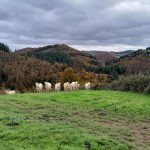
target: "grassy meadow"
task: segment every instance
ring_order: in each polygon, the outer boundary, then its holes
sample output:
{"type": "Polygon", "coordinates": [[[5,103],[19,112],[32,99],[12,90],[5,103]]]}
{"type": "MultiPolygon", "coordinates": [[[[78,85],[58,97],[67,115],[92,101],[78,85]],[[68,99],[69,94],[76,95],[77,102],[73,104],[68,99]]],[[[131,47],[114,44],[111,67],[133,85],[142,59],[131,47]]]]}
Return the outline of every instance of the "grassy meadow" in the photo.
{"type": "Polygon", "coordinates": [[[148,150],[150,147],[150,95],[126,92],[108,91],[94,91],[82,91],[41,93],[32,93],[9,95],[0,95],[0,150],[148,150]]]}

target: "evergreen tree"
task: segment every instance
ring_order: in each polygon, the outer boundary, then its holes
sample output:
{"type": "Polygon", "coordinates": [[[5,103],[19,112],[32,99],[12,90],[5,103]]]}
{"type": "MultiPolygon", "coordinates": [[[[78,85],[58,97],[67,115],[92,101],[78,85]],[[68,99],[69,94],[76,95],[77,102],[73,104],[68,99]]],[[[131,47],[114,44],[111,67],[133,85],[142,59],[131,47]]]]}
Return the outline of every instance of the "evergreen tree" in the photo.
{"type": "Polygon", "coordinates": [[[10,52],[10,51],[9,47],[5,44],[0,42],[0,51],[9,52],[10,52]]]}

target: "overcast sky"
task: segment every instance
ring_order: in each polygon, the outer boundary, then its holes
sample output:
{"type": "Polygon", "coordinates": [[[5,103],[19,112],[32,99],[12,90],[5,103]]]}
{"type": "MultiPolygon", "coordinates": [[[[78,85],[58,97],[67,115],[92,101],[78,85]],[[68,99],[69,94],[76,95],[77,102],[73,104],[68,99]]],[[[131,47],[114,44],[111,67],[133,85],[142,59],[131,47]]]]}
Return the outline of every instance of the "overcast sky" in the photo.
{"type": "Polygon", "coordinates": [[[40,46],[59,43],[69,44],[69,45],[82,50],[105,50],[109,51],[114,50],[120,51],[128,49],[135,49],[144,48],[150,46],[150,0],[0,0],[0,41],[8,44],[11,49],[17,49],[25,47],[36,46],[40,46]]]}

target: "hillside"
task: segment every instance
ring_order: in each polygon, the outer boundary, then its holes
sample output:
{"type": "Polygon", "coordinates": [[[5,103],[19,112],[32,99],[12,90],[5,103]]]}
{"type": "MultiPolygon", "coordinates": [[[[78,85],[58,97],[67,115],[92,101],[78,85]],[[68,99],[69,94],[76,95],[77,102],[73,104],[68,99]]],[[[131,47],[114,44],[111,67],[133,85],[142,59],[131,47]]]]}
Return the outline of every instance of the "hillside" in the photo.
{"type": "Polygon", "coordinates": [[[95,68],[96,68],[101,65],[100,61],[98,61],[96,57],[91,55],[90,54],[79,51],[64,44],[61,45],[57,44],[55,45],[50,45],[42,47],[36,48],[26,48],[19,50],[16,51],[16,53],[24,55],[33,56],[39,59],[45,60],[53,64],[54,63],[62,63],[75,68],[82,68],[88,70],[86,71],[91,71],[95,68]]]}
{"type": "Polygon", "coordinates": [[[98,61],[99,61],[103,64],[105,64],[105,63],[110,61],[116,59],[114,52],[98,51],[85,51],[86,53],[91,54],[91,55],[96,57],[98,61]]]}
{"type": "Polygon", "coordinates": [[[57,63],[51,64],[46,61],[41,60],[18,54],[14,53],[10,53],[0,52],[0,91],[4,89],[15,89],[21,92],[32,91],[36,90],[35,89],[35,82],[39,82],[44,83],[45,81],[49,81],[50,82],[54,85],[55,83],[59,82],[63,83],[68,81],[70,82],[75,81],[79,81],[81,85],[88,81],[92,81],[90,82],[95,83],[103,82],[106,80],[106,76],[102,77],[100,76],[96,77],[94,73],[88,72],[82,69],[77,69],[69,67],[68,66],[61,63],[57,63]]]}
{"type": "Polygon", "coordinates": [[[100,62],[100,59],[104,67],[99,67],[97,71],[99,73],[114,74],[115,76],[115,73],[117,78],[117,74],[121,75],[130,74],[135,74],[139,73],[148,74],[150,73],[150,49],[148,48],[145,50],[140,50],[134,51],[130,50],[119,52],[113,52],[89,51],[85,51],[88,53],[96,57],[100,62]]]}
{"type": "Polygon", "coordinates": [[[46,80],[48,81],[55,82],[58,80],[59,80],[59,73],[65,71],[63,70],[67,67],[63,66],[65,65],[59,64],[60,65],[56,64],[52,65],[46,62],[36,59],[23,56],[19,55],[20,54],[8,53],[0,52],[0,89],[3,88],[7,88],[16,89],[20,91],[31,90],[32,88],[35,84],[35,82],[42,82],[46,80]]]}
{"type": "Polygon", "coordinates": [[[117,52],[113,52],[115,57],[118,58],[123,57],[129,55],[135,51],[131,50],[127,50],[125,51],[117,52]]]}
{"type": "Polygon", "coordinates": [[[85,51],[86,53],[91,54],[91,55],[96,57],[98,61],[102,62],[102,64],[104,64],[108,62],[124,56],[128,55],[134,51],[130,50],[127,50],[125,51],[118,52],[112,51],[109,52],[105,51],[85,51]]]}
{"type": "Polygon", "coordinates": [[[114,150],[148,150],[150,139],[150,128],[149,124],[150,108],[150,97],[149,95],[133,93],[112,91],[76,91],[72,92],[66,92],[36,93],[16,94],[12,97],[11,95],[0,95],[0,135],[1,139],[0,146],[1,150],[19,150],[23,149],[42,150],[114,150]]]}
{"type": "Polygon", "coordinates": [[[119,52],[115,52],[95,51],[79,51],[64,44],[61,45],[57,44],[55,45],[51,45],[43,47],[35,48],[27,48],[16,51],[16,53],[23,55],[26,55],[31,57],[35,57],[42,60],[45,60],[52,64],[57,63],[61,63],[66,65],[69,67],[73,67],[75,70],[81,68],[79,69],[84,69],[89,72],[89,71],[98,73],[102,73],[111,74],[112,72],[116,72],[120,74],[126,73],[135,74],[133,73],[138,73],[140,72],[146,74],[144,73],[150,72],[150,64],[149,49],[145,50],[140,50],[134,51],[130,50],[119,52]]]}
{"type": "Polygon", "coordinates": [[[126,72],[131,74],[140,73],[149,74],[150,72],[150,51],[148,50],[139,50],[135,51],[131,53],[130,53],[127,55],[123,56],[116,60],[112,61],[114,66],[116,64],[123,66],[126,70],[126,72]]]}

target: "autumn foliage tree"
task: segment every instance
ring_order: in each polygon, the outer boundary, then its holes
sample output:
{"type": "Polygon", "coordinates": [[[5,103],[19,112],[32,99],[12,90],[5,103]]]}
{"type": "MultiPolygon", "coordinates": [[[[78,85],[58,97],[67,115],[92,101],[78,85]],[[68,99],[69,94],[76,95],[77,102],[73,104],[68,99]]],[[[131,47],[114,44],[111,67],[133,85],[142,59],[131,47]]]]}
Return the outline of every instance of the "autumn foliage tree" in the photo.
{"type": "Polygon", "coordinates": [[[62,75],[62,81],[63,83],[66,82],[79,81],[80,80],[79,75],[80,74],[77,74],[72,68],[69,68],[65,69],[62,75]]]}
{"type": "Polygon", "coordinates": [[[18,90],[22,92],[29,91],[33,91],[35,88],[35,82],[38,82],[43,83],[46,81],[51,82],[54,87],[54,83],[60,82],[62,83],[67,82],[78,81],[82,84],[89,81],[93,83],[98,83],[99,79],[96,77],[94,73],[90,72],[86,72],[85,70],[81,69],[68,68],[67,65],[66,65],[59,63],[51,64],[45,61],[43,61],[33,58],[31,58],[27,56],[23,56],[19,54],[11,53],[0,52],[0,88],[8,88],[13,90],[14,89],[18,90]]]}
{"type": "Polygon", "coordinates": [[[17,54],[0,52],[0,86],[3,87],[12,89],[16,89],[20,91],[24,91],[33,89],[35,82],[40,82],[49,81],[53,83],[59,78],[58,74],[64,70],[65,68],[65,66],[61,64],[56,64],[52,65],[44,61],[36,60],[38,59],[33,59],[23,56],[17,54]]]}

